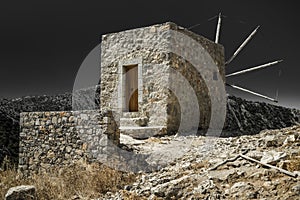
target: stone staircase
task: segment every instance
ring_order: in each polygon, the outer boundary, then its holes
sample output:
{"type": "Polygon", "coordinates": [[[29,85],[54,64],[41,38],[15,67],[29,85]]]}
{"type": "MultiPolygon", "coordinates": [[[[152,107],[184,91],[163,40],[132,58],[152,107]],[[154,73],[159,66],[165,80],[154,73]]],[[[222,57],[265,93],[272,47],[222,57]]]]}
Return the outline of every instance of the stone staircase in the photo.
{"type": "Polygon", "coordinates": [[[128,135],[136,139],[144,139],[155,136],[160,135],[166,134],[166,127],[164,126],[148,126],[148,118],[146,117],[138,117],[138,113],[123,113],[123,115],[120,119],[120,125],[119,129],[121,134],[128,135]]]}

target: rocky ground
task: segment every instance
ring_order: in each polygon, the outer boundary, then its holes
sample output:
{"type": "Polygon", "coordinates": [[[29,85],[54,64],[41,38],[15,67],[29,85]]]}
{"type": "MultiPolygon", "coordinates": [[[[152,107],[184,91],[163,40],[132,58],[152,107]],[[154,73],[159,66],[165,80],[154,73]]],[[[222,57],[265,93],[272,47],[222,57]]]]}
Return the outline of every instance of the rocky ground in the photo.
{"type": "Polygon", "coordinates": [[[300,199],[300,126],[294,126],[292,127],[275,130],[265,130],[256,135],[222,138],[209,138],[201,136],[192,136],[180,137],[172,136],[157,138],[152,138],[145,140],[135,140],[127,136],[121,136],[121,142],[138,154],[152,154],[152,160],[161,161],[161,168],[153,172],[140,172],[136,181],[131,185],[125,186],[124,190],[122,190],[114,194],[108,193],[98,199],[279,199],[300,199]],[[186,143],[184,153],[181,153],[183,148],[177,145],[186,143]],[[268,167],[263,164],[268,164],[278,168],[268,167]],[[171,150],[173,153],[167,153],[167,149],[171,150]]]}

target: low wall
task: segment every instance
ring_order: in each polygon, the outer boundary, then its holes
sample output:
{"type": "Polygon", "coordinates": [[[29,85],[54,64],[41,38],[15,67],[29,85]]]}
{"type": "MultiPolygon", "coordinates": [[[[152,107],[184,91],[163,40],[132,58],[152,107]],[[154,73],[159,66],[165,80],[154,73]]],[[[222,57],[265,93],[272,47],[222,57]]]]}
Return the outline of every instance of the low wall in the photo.
{"type": "Polygon", "coordinates": [[[21,128],[19,149],[19,170],[25,174],[32,172],[37,172],[46,171],[53,166],[66,166],[74,163],[74,161],[83,159],[86,160],[93,160],[106,155],[107,147],[111,146],[111,144],[119,144],[119,133],[111,111],[87,110],[85,111],[74,111],[52,112],[31,112],[21,113],[20,118],[20,128],[21,128]]]}
{"type": "Polygon", "coordinates": [[[222,135],[225,137],[231,136],[246,135],[244,134],[252,135],[256,134],[263,130],[268,129],[279,129],[296,125],[300,123],[300,110],[278,106],[262,102],[255,102],[244,100],[244,99],[232,96],[229,96],[228,100],[226,120],[223,129],[224,133],[222,135]]]}

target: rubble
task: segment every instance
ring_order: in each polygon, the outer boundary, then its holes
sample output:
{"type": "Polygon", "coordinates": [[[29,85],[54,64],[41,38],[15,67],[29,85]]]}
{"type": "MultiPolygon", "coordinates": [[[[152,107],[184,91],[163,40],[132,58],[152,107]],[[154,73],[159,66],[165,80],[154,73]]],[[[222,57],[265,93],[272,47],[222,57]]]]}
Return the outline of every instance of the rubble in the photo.
{"type": "MultiPolygon", "coordinates": [[[[249,135],[236,137],[222,138],[213,138],[213,142],[210,142],[210,147],[205,146],[209,138],[202,136],[195,137],[189,136],[177,138],[173,136],[169,136],[158,138],[151,138],[135,144],[130,141],[128,145],[138,153],[148,153],[156,151],[164,146],[177,145],[174,141],[184,141],[191,144],[188,150],[182,156],[174,158],[174,161],[170,162],[159,170],[148,173],[144,172],[139,172],[139,177],[134,184],[127,186],[122,190],[115,194],[103,196],[99,199],[121,199],[129,196],[141,199],[279,199],[299,199],[300,195],[300,172],[300,147],[300,125],[277,130],[265,130],[256,135],[249,135]],[[276,139],[281,138],[290,141],[285,145],[267,145],[271,138],[276,139]],[[291,140],[286,138],[296,138],[291,140]],[[250,161],[254,159],[258,162],[250,161]]],[[[156,157],[156,159],[165,159],[156,157]]]]}

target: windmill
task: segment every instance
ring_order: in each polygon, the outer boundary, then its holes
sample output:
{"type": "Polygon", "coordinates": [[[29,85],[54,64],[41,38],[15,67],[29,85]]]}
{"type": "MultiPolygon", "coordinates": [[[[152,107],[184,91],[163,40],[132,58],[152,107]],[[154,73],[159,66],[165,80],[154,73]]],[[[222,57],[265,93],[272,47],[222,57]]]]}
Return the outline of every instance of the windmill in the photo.
{"type": "MultiPolygon", "coordinates": [[[[253,71],[261,69],[275,65],[283,61],[284,60],[277,60],[256,66],[255,66],[239,71],[234,72],[229,74],[226,74],[225,77],[227,78],[240,75],[243,74],[253,71]]],[[[248,36],[232,55],[225,63],[225,67],[227,67],[237,56],[249,42],[254,36],[260,27],[261,26],[257,26],[248,36]]],[[[273,102],[278,103],[277,96],[276,98],[272,98],[254,91],[245,88],[240,86],[226,83],[226,86],[245,92],[258,97],[266,99],[273,102]]],[[[219,12],[215,38],[215,43],[219,43],[220,32],[221,26],[222,16],[219,12]]]]}

